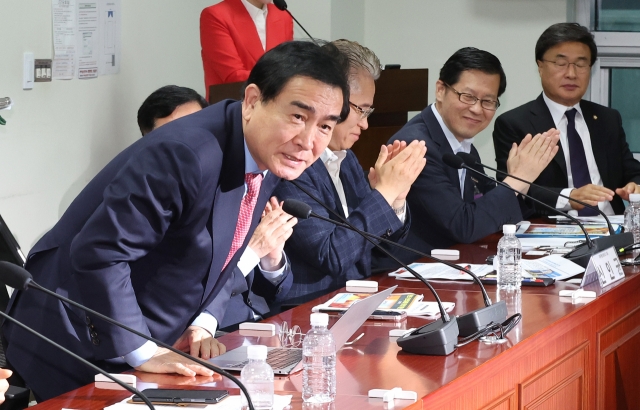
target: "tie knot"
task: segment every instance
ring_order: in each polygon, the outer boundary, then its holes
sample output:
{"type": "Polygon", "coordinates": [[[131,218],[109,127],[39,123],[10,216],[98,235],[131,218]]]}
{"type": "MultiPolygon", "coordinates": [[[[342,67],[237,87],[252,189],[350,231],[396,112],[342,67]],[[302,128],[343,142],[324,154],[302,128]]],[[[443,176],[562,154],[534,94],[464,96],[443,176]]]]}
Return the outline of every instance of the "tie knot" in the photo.
{"type": "Polygon", "coordinates": [[[574,122],[577,111],[575,108],[573,108],[571,109],[566,111],[565,114],[569,122],[574,122]]]}
{"type": "Polygon", "coordinates": [[[252,197],[257,194],[261,184],[262,177],[262,173],[246,173],[245,176],[245,182],[247,185],[247,196],[252,197]]]}

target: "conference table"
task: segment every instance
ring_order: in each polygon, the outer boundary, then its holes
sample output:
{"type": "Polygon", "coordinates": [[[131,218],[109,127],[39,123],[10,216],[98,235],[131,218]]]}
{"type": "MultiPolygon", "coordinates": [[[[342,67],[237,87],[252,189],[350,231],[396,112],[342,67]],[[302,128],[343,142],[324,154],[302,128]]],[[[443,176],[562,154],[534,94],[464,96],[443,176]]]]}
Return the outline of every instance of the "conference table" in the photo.
{"type": "MultiPolygon", "coordinates": [[[[380,399],[368,398],[368,390],[400,388],[417,393],[418,401],[395,400],[395,409],[640,409],[640,350],[640,267],[625,267],[625,278],[601,290],[596,282],[584,288],[598,293],[595,299],[573,299],[557,295],[561,289],[577,289],[579,285],[562,282],[546,287],[523,287],[520,293],[497,291],[496,286],[486,286],[492,300],[506,300],[509,315],[520,312],[523,320],[506,336],[506,343],[488,344],[477,341],[458,348],[449,356],[424,356],[403,352],[388,332],[392,329],[407,329],[427,324],[429,320],[411,317],[399,322],[368,320],[355,334],[365,333],[363,337],[337,352],[337,397],[333,404],[321,406],[304,404],[301,398],[302,374],[298,373],[285,377],[275,377],[275,394],[292,394],[291,409],[385,409],[390,407],[380,399]]],[[[309,316],[312,307],[326,301],[342,289],[265,320],[276,325],[276,337],[247,336],[235,331],[219,338],[229,349],[248,344],[280,345],[278,334],[282,324],[299,325],[303,333],[309,330],[309,316]]],[[[125,391],[99,389],[92,384],[36,405],[33,410],[68,409],[100,409],[125,399],[131,394],[125,391]]],[[[159,375],[135,372],[140,389],[158,387],[162,388],[227,389],[232,394],[239,394],[238,387],[219,376],[189,378],[176,375],[159,375]]],[[[432,281],[442,301],[456,302],[452,314],[457,315],[484,307],[481,291],[474,283],[465,281],[432,281]]],[[[498,235],[493,235],[475,244],[454,246],[460,253],[459,263],[484,263],[487,256],[495,254],[498,235]]],[[[395,279],[386,274],[370,278],[379,282],[380,290],[398,284],[397,292],[423,293],[425,301],[435,300],[422,283],[395,279]]],[[[331,316],[330,325],[338,319],[331,316]]]]}

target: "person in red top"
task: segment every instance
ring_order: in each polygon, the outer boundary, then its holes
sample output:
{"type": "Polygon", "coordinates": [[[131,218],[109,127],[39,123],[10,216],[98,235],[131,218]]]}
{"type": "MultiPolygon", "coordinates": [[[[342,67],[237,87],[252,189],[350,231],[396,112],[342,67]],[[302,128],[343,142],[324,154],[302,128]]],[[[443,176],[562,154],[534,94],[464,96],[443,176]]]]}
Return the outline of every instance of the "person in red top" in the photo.
{"type": "Polygon", "coordinates": [[[281,43],[293,39],[293,21],[290,15],[284,11],[279,10],[268,0],[224,0],[219,3],[204,9],[200,17],[200,35],[207,101],[209,97],[209,87],[213,85],[245,81],[256,62],[264,53],[281,43]]]}

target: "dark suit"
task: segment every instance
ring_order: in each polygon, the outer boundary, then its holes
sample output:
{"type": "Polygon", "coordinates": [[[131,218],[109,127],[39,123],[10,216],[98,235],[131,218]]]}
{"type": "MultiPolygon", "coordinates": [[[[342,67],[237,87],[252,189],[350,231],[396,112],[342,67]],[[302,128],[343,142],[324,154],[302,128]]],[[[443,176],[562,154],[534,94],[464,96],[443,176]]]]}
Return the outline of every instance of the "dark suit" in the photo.
{"type": "Polygon", "coordinates": [[[293,282],[293,275],[289,264],[278,283],[274,285],[271,281],[265,278],[257,266],[245,277],[238,268],[234,269],[228,290],[225,291],[229,293],[228,298],[222,297],[222,293],[211,303],[221,308],[215,310],[224,312],[218,319],[219,328],[228,331],[235,330],[236,325],[243,322],[255,320],[255,315],[266,317],[271,311],[270,305],[282,303],[289,291],[293,282]]]}
{"type": "MultiPolygon", "coordinates": [[[[172,344],[204,309],[208,307],[227,282],[255,227],[278,178],[269,172],[263,182],[247,239],[223,271],[223,265],[230,249],[244,188],[244,168],[245,160],[240,103],[227,100],[165,125],[128,147],[103,168],[73,202],[57,224],[35,246],[29,255],[26,267],[38,283],[115,319],[137,330],[172,344]]],[[[11,315],[85,358],[107,369],[111,369],[110,360],[128,354],[141,346],[146,341],[124,330],[107,324],[40,292],[15,292],[8,309],[11,315]]],[[[13,325],[5,322],[3,331],[8,343],[6,358],[40,399],[47,399],[91,382],[95,372],[13,325]]]]}
{"type": "MultiPolygon", "coordinates": [[[[628,146],[622,124],[621,116],[618,111],[588,101],[582,100],[580,106],[589,131],[594,157],[604,186],[612,190],[622,187],[629,182],[640,183],[640,163],[633,158],[628,146]]],[[[533,135],[544,132],[556,126],[541,93],[538,98],[499,116],[495,122],[493,137],[498,169],[506,172],[506,162],[509,150],[513,142],[519,143],[529,133],[533,135]]],[[[529,194],[555,208],[559,192],[568,187],[567,166],[562,146],[555,157],[534,182],[538,184],[553,189],[555,195],[535,187],[530,187],[529,194]]],[[[622,199],[616,195],[611,203],[612,207],[616,214],[624,213],[624,205],[622,199]]],[[[542,214],[548,214],[544,209],[535,209],[542,214]]]]}
{"type": "MultiPolygon", "coordinates": [[[[517,223],[523,219],[521,205],[513,192],[486,179],[473,174],[467,170],[464,188],[464,200],[461,195],[458,170],[443,164],[442,157],[445,153],[454,153],[430,106],[428,106],[392,137],[389,143],[399,140],[409,143],[414,140],[425,140],[427,147],[427,164],[414,183],[407,198],[412,211],[413,220],[407,245],[423,251],[435,248],[446,248],[458,243],[470,243],[501,230],[502,225],[517,223]],[[480,198],[474,199],[474,191],[483,194],[480,198]]],[[[470,153],[480,159],[477,150],[472,145],[470,153]]],[[[478,171],[484,172],[481,166],[478,171]]]]}
{"type": "MultiPolygon", "coordinates": [[[[373,246],[357,233],[352,231],[315,218],[300,221],[294,228],[292,237],[286,242],[285,250],[291,261],[293,273],[293,284],[287,298],[289,303],[302,303],[344,286],[347,280],[368,278],[371,274],[371,251],[373,246]]],[[[378,191],[372,190],[353,152],[349,150],[340,167],[340,176],[344,189],[349,212],[348,221],[359,229],[377,235],[383,235],[397,241],[405,235],[409,222],[409,214],[404,226],[391,207],[378,191]]],[[[339,214],[344,217],[343,207],[331,178],[323,162],[320,158],[295,181],[299,183],[339,214]]],[[[294,199],[302,201],[310,205],[315,213],[335,220],[339,220],[288,181],[283,181],[276,187],[275,194],[279,200],[294,199]]]]}

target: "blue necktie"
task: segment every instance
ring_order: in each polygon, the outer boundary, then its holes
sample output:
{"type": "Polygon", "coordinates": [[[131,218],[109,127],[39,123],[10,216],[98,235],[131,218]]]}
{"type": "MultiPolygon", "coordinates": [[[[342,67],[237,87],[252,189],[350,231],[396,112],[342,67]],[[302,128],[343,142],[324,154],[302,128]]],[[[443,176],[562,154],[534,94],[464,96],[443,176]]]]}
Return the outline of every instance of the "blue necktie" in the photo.
{"type": "MultiPolygon", "coordinates": [[[[568,123],[567,124],[567,138],[569,146],[570,158],[570,163],[574,187],[579,188],[585,185],[592,183],[591,180],[584,148],[583,143],[575,127],[575,118],[577,111],[575,108],[565,112],[568,123]]],[[[579,216],[594,216],[599,214],[596,211],[585,207],[581,210],[577,212],[579,216]]]]}

